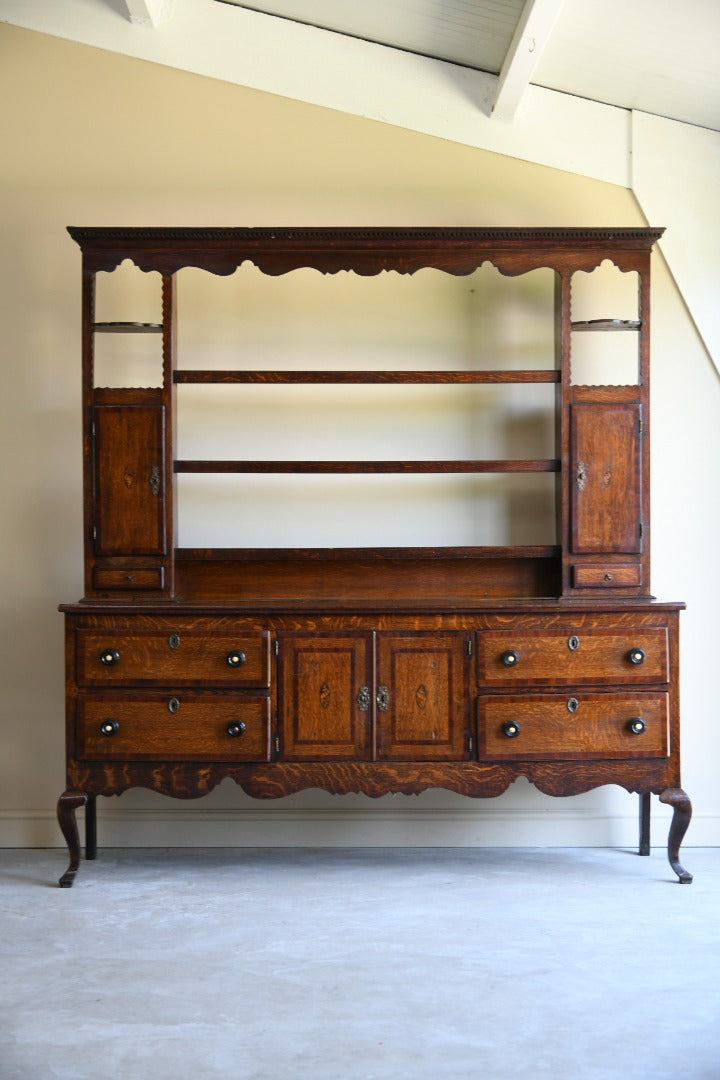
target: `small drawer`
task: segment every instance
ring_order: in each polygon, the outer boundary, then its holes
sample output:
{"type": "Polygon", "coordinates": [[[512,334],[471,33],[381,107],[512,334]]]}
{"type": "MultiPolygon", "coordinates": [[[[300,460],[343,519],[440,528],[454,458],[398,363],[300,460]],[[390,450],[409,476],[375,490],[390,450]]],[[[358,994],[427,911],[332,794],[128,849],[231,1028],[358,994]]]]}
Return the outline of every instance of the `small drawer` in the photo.
{"type": "Polygon", "coordinates": [[[208,695],[127,695],[123,696],[97,695],[79,698],[77,706],[78,757],[87,760],[233,761],[240,762],[268,761],[270,753],[270,702],[268,697],[231,698],[208,695]]]}
{"type": "Polygon", "coordinates": [[[109,629],[105,631],[82,629],[77,630],[77,675],[79,684],[87,686],[133,685],[207,686],[226,685],[263,688],[269,686],[270,658],[270,639],[267,631],[185,630],[180,626],[174,630],[169,622],[167,629],[109,629]]]}
{"type": "Polygon", "coordinates": [[[573,630],[510,630],[478,632],[478,679],[480,686],[510,686],[530,682],[536,685],[571,684],[659,684],[668,681],[668,648],[666,627],[635,630],[594,628],[573,630]]]}
{"type": "Polygon", "coordinates": [[[575,566],[573,572],[573,579],[575,587],[583,587],[605,589],[639,587],[642,583],[641,567],[636,564],[623,565],[614,564],[612,565],[591,565],[575,566]]]}
{"type": "Polygon", "coordinates": [[[479,698],[478,721],[479,751],[481,760],[544,760],[666,758],[668,754],[668,695],[660,693],[608,694],[496,696],[479,698]]]}
{"type": "Polygon", "coordinates": [[[162,590],[164,585],[164,567],[128,566],[120,568],[95,566],[93,570],[93,585],[95,589],[100,590],[127,591],[162,590]]]}

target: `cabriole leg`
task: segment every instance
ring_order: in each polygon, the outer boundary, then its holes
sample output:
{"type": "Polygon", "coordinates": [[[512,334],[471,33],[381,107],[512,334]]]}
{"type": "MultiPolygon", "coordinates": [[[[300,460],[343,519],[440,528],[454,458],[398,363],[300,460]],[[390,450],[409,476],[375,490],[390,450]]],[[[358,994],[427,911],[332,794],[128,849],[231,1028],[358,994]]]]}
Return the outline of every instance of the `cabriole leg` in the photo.
{"type": "Polygon", "coordinates": [[[639,855],[647,857],[650,853],[650,830],[651,808],[651,797],[650,793],[644,793],[639,796],[639,855]]]}
{"type": "Polygon", "coordinates": [[[87,803],[88,797],[85,792],[69,790],[60,795],[57,806],[57,816],[60,827],[68,847],[69,857],[69,864],[67,869],[59,880],[59,887],[68,888],[72,886],[79,867],[80,857],[80,843],[76,817],[76,810],[87,803]]]}
{"type": "Polygon", "coordinates": [[[673,816],[671,822],[668,839],[668,857],[670,864],[677,875],[680,883],[691,883],[694,876],[685,870],[679,861],[679,848],[690,823],[692,812],[691,802],[687,794],[681,789],[667,789],[659,795],[660,801],[673,807],[673,816]]]}

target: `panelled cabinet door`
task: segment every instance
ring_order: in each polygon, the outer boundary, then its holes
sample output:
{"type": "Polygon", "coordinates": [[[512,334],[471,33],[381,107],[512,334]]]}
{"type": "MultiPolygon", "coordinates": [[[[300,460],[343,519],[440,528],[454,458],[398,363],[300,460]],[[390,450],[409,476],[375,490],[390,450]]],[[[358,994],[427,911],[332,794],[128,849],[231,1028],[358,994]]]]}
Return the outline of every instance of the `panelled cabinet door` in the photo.
{"type": "Polygon", "coordinates": [[[164,409],[157,405],[101,405],[94,408],[94,503],[95,553],[99,556],[142,555],[162,555],[166,553],[165,520],[163,490],[164,464],[164,409]]]}
{"type": "Polygon", "coordinates": [[[468,692],[468,637],[462,632],[408,633],[378,633],[377,638],[377,756],[379,760],[461,760],[469,757],[468,692]]]}
{"type": "Polygon", "coordinates": [[[372,717],[371,696],[372,676],[372,634],[363,632],[331,633],[279,633],[279,732],[281,759],[302,761],[368,759],[371,755],[372,717]]]}
{"type": "Polygon", "coordinates": [[[571,541],[573,553],[639,553],[641,549],[642,488],[641,473],[641,410],[638,404],[598,404],[575,404],[571,409],[572,497],[573,508],[571,541]]]}

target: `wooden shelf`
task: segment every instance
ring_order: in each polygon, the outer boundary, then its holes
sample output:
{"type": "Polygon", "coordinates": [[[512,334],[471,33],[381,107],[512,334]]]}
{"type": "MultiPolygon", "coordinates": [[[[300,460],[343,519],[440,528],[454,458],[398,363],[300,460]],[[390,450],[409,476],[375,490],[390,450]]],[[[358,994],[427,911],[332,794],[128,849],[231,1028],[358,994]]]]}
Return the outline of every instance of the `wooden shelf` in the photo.
{"type": "Polygon", "coordinates": [[[505,384],[546,383],[556,384],[560,382],[560,372],[555,370],[479,371],[446,371],[442,370],[412,371],[385,370],[367,371],[315,371],[255,370],[188,370],[179,370],[174,373],[174,383],[179,384],[414,384],[505,384]]]}
{"type": "Polygon", "coordinates": [[[175,548],[175,558],[180,562],[248,562],[261,561],[323,563],[330,558],[337,562],[385,562],[389,560],[410,561],[425,559],[482,560],[503,559],[551,559],[560,557],[562,548],[558,545],[514,545],[506,546],[477,545],[473,546],[325,548],[175,548]]]}
{"type": "Polygon", "coordinates": [[[92,330],[96,333],[108,333],[141,334],[147,333],[156,334],[162,333],[163,328],[162,323],[128,322],[113,321],[111,322],[96,322],[92,324],[92,330]]]}
{"type": "Polygon", "coordinates": [[[256,461],[234,460],[175,460],[174,473],[240,473],[337,474],[360,473],[376,474],[393,473],[411,474],[438,473],[552,473],[561,471],[559,459],[539,459],[521,460],[502,459],[498,460],[400,461],[332,461],[268,460],[256,461]]]}
{"type": "Polygon", "coordinates": [[[605,332],[640,331],[642,324],[640,320],[601,319],[571,322],[571,330],[575,332],[605,332]]]}

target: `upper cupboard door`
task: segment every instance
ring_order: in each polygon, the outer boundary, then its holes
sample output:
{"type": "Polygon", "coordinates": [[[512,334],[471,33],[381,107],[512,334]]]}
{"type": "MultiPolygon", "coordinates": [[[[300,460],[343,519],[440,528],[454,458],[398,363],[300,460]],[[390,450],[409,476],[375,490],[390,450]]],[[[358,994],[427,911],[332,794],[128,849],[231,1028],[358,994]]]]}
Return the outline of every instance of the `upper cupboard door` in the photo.
{"type": "Polygon", "coordinates": [[[330,633],[299,632],[279,634],[279,726],[282,760],[306,761],[368,759],[371,752],[372,713],[370,694],[372,683],[372,635],[364,632],[330,633]]]}
{"type": "Polygon", "coordinates": [[[95,554],[101,556],[142,555],[162,555],[166,553],[166,544],[163,490],[164,476],[164,409],[157,405],[101,405],[94,408],[94,506],[95,554]]]}
{"type": "Polygon", "coordinates": [[[642,550],[641,531],[642,512],[641,443],[641,407],[637,404],[575,404],[571,409],[572,542],[573,553],[638,553],[642,550]]]}
{"type": "Polygon", "coordinates": [[[463,632],[408,633],[378,633],[377,638],[377,756],[379,760],[461,760],[469,758],[468,636],[463,632]]]}

